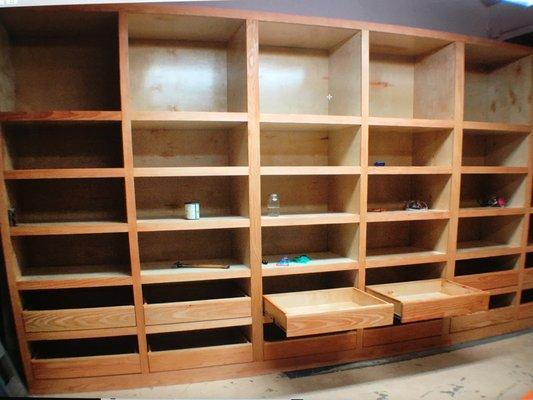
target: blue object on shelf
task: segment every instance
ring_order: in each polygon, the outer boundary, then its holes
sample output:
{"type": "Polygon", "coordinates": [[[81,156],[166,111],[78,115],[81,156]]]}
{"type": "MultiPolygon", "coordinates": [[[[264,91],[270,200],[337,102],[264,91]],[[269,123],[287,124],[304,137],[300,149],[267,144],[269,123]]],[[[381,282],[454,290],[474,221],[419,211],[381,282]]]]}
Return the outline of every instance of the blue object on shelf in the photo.
{"type": "Polygon", "coordinates": [[[374,164],[374,166],[385,166],[385,162],[383,161],[375,161],[374,164]]]}
{"type": "Polygon", "coordinates": [[[278,261],[276,265],[279,266],[289,266],[290,262],[290,259],[286,256],[284,256],[278,261]]]}

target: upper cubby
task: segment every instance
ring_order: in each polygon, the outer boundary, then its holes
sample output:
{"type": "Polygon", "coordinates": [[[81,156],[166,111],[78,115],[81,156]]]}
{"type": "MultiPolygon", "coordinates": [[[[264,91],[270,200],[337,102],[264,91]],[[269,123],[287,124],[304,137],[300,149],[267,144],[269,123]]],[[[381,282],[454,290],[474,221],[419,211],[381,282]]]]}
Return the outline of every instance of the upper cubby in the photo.
{"type": "Polygon", "coordinates": [[[463,132],[463,143],[462,166],[493,166],[516,167],[527,167],[528,159],[528,150],[527,141],[528,135],[525,133],[521,133],[490,131],[481,131],[473,129],[465,129],[463,132]]]}
{"type": "Polygon", "coordinates": [[[370,31],[370,117],[387,117],[429,119],[453,119],[454,113],[455,65],[455,46],[446,40],[370,31]]]}
{"type": "Polygon", "coordinates": [[[465,48],[465,86],[464,119],[468,121],[490,122],[516,124],[529,124],[529,116],[531,92],[531,57],[528,51],[516,48],[500,48],[496,50],[493,46],[467,44],[465,48]]]}
{"type": "Polygon", "coordinates": [[[223,18],[175,15],[134,14],[128,16],[129,34],[129,58],[131,107],[136,111],[175,111],[220,112],[246,112],[247,103],[246,32],[243,20],[223,18]]]}
{"type": "Polygon", "coordinates": [[[335,27],[315,26],[270,22],[259,22],[259,63],[260,107],[262,113],[285,114],[306,114],[340,116],[359,116],[361,112],[361,33],[356,30],[335,27]]]}
{"type": "Polygon", "coordinates": [[[19,8],[3,11],[0,17],[0,67],[3,72],[0,84],[0,112],[33,112],[58,110],[95,111],[120,110],[119,86],[117,15],[109,12],[103,13],[72,11],[59,11],[31,10],[19,8]]]}

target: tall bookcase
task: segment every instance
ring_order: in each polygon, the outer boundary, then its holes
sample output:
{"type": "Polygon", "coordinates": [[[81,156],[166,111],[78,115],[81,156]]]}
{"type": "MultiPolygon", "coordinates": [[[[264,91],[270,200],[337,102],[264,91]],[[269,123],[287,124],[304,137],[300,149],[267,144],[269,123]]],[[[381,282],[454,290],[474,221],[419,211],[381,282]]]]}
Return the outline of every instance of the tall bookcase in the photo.
{"type": "Polygon", "coordinates": [[[132,5],[1,10],[0,19],[1,234],[11,297],[26,378],[33,393],[53,393],[189,382],[354,361],[467,341],[533,326],[532,129],[533,51],[529,48],[439,32],[350,21],[191,7],[132,5]],[[177,261],[230,264],[228,269],[172,268],[177,261]],[[183,219],[185,201],[199,200],[202,217],[196,221],[183,219]],[[281,217],[271,217],[265,213],[270,192],[281,196],[281,217]],[[504,208],[479,207],[478,200],[494,193],[508,200],[504,208]],[[405,211],[402,204],[408,199],[422,199],[430,205],[427,211],[405,211]],[[281,256],[310,255],[308,264],[276,265],[281,256]],[[16,226],[8,222],[9,208],[15,209],[16,226]]]}

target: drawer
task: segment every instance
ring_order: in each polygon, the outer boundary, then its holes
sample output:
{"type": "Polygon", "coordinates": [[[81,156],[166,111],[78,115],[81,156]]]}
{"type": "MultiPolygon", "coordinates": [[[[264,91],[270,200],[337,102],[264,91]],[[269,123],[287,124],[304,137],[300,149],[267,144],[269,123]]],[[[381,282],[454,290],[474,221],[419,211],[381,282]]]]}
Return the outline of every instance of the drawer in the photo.
{"type": "Polygon", "coordinates": [[[518,318],[520,319],[524,319],[533,318],[533,301],[529,303],[521,304],[519,307],[518,318]]]}
{"type": "Polygon", "coordinates": [[[487,290],[512,286],[516,286],[518,283],[518,278],[519,274],[518,271],[510,270],[512,271],[506,271],[485,273],[459,276],[454,278],[454,281],[460,284],[483,290],[487,290]]]}
{"type": "Polygon", "coordinates": [[[480,311],[488,310],[489,293],[480,290],[443,279],[426,280],[366,286],[367,291],[381,298],[394,304],[394,311],[401,319],[402,323],[455,316],[469,314],[480,311]]]}
{"type": "Polygon", "coordinates": [[[368,347],[403,342],[430,337],[441,336],[443,332],[443,323],[442,319],[436,319],[434,320],[424,321],[379,328],[365,329],[363,332],[363,347],[368,347]]]}
{"type": "Polygon", "coordinates": [[[527,284],[533,284],[533,268],[526,268],[524,271],[523,275],[524,277],[524,285],[527,284]]]}
{"type": "Polygon", "coordinates": [[[509,306],[486,311],[452,318],[450,330],[451,333],[495,325],[513,321],[516,314],[516,308],[513,306],[509,306]]]}
{"type": "Polygon", "coordinates": [[[351,330],[369,327],[393,324],[393,305],[386,302],[353,287],[340,288],[264,295],[264,306],[265,314],[271,317],[277,325],[285,330],[287,337],[293,337],[351,330]]]}
{"type": "Polygon", "coordinates": [[[81,309],[69,309],[55,310],[23,311],[23,319],[26,332],[72,331],[77,330],[114,328],[125,327],[133,327],[136,325],[135,318],[134,306],[116,306],[112,307],[101,307],[81,309]]]}

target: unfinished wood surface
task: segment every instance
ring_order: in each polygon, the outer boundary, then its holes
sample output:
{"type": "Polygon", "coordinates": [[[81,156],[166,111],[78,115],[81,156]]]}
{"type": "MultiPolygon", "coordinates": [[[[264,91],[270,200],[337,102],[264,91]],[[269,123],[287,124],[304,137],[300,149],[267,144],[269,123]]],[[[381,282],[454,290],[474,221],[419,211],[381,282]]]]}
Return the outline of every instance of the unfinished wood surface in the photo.
{"type": "Polygon", "coordinates": [[[369,347],[393,343],[397,343],[428,337],[434,337],[442,335],[443,321],[440,319],[406,324],[395,325],[388,327],[365,329],[363,332],[363,347],[369,347]]]}
{"type": "Polygon", "coordinates": [[[458,283],[479,289],[486,290],[503,287],[514,286],[518,285],[519,271],[503,271],[501,272],[491,272],[476,274],[457,276],[453,279],[458,283]]]}
{"type": "Polygon", "coordinates": [[[519,319],[532,319],[533,317],[533,303],[529,302],[531,303],[527,303],[519,305],[518,316],[519,319]]]}
{"type": "Polygon", "coordinates": [[[494,325],[501,324],[513,321],[515,317],[515,312],[514,307],[510,306],[476,313],[469,315],[461,316],[452,318],[450,331],[451,333],[486,327],[494,325]]]}
{"type": "Polygon", "coordinates": [[[395,314],[399,316],[403,323],[468,314],[478,311],[486,310],[488,306],[488,293],[464,285],[460,285],[444,279],[435,279],[433,280],[408,282],[379,285],[371,285],[366,287],[368,291],[382,299],[394,303],[395,314]]]}

